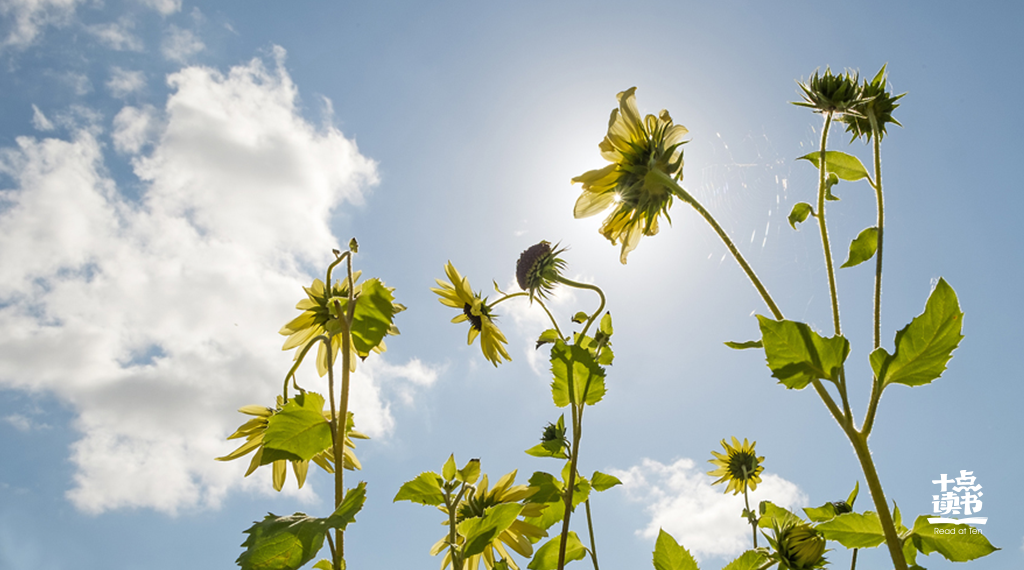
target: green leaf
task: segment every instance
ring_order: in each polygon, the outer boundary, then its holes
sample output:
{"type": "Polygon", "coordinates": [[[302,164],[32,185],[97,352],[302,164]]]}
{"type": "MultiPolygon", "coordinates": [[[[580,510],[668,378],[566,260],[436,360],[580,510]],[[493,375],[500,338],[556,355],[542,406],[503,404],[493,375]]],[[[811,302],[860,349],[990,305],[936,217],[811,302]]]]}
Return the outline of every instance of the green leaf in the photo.
{"type": "Polygon", "coordinates": [[[828,521],[836,517],[837,514],[834,503],[826,503],[820,507],[814,508],[802,508],[810,521],[818,523],[828,521]]]}
{"type": "Polygon", "coordinates": [[[333,566],[330,560],[322,559],[313,565],[313,569],[324,570],[333,570],[333,566]]]}
{"type": "Polygon", "coordinates": [[[826,539],[836,541],[848,548],[870,548],[880,545],[886,540],[877,513],[869,511],[862,514],[858,513],[846,513],[839,515],[830,521],[821,523],[816,527],[826,539]]]}
{"type": "Polygon", "coordinates": [[[694,558],[685,548],[678,544],[674,538],[662,529],[660,529],[653,555],[653,565],[656,570],[699,570],[694,558]]]}
{"type": "Polygon", "coordinates": [[[757,314],[768,365],[773,372],[772,376],[791,389],[803,389],[814,379],[823,379],[837,381],[839,371],[849,353],[849,342],[841,336],[824,338],[816,333],[806,324],[789,320],[776,321],[757,314]]]}
{"type": "Polygon", "coordinates": [[[559,339],[551,349],[551,370],[554,376],[551,387],[555,406],[564,407],[570,404],[579,405],[582,401],[591,406],[600,401],[605,394],[604,371],[589,351],[578,345],[567,345],[559,339]]]}
{"type": "Polygon", "coordinates": [[[859,491],[859,481],[855,482],[855,488],[851,492],[846,501],[847,504],[852,508],[858,495],[859,491]]]}
{"type": "Polygon", "coordinates": [[[562,495],[563,483],[553,475],[545,472],[534,472],[529,481],[529,486],[538,489],[533,495],[526,499],[527,503],[543,504],[547,505],[538,516],[524,519],[528,523],[545,530],[564,518],[564,499],[562,495]]]}
{"type": "Polygon", "coordinates": [[[945,280],[941,278],[930,295],[923,312],[895,335],[895,353],[890,355],[882,349],[875,350],[870,357],[872,368],[883,387],[889,384],[896,383],[912,386],[924,385],[940,377],[963,336],[961,332],[963,316],[955,293],[945,280]]]}
{"type": "Polygon", "coordinates": [[[841,199],[832,193],[832,188],[838,184],[839,180],[838,176],[834,173],[829,173],[825,182],[825,199],[831,201],[838,201],[841,199]]]}
{"type": "Polygon", "coordinates": [[[480,458],[473,458],[464,467],[457,472],[457,479],[462,482],[472,484],[476,482],[480,475],[481,470],[480,467],[480,458]]]}
{"type": "Polygon", "coordinates": [[[376,277],[363,282],[355,304],[352,327],[352,339],[354,348],[361,358],[366,358],[374,348],[378,346],[391,329],[395,311],[394,298],[390,290],[376,277]]]}
{"type": "Polygon", "coordinates": [[[579,324],[585,322],[589,319],[589,315],[585,312],[579,311],[571,318],[572,322],[579,324]]]}
{"type": "Polygon", "coordinates": [[[969,526],[946,523],[942,524],[928,524],[928,516],[922,515],[916,519],[913,530],[910,536],[916,548],[926,556],[932,552],[938,552],[946,559],[955,562],[965,562],[985,556],[999,549],[993,546],[978,529],[969,526]]]}
{"type": "Polygon", "coordinates": [[[444,503],[444,495],[442,489],[443,482],[440,476],[433,472],[424,472],[414,479],[403,484],[393,501],[406,500],[416,503],[433,506],[439,505],[444,503]]]}
{"type": "Polygon", "coordinates": [[[450,456],[443,466],[442,473],[445,482],[449,482],[455,479],[456,471],[456,464],[454,458],[454,454],[451,454],[450,456]]]}
{"type": "Polygon", "coordinates": [[[877,244],[878,232],[877,227],[869,227],[859,233],[859,235],[851,242],[847,261],[842,264],[840,268],[852,267],[857,265],[872,258],[877,250],[877,244]]]}
{"type": "Polygon", "coordinates": [[[810,216],[815,214],[811,205],[805,202],[800,202],[795,204],[788,217],[788,220],[794,230],[797,229],[795,224],[803,222],[810,216]]]}
{"type": "Polygon", "coordinates": [[[737,342],[735,341],[726,341],[724,344],[729,347],[737,350],[755,348],[763,348],[763,344],[761,340],[756,340],[754,341],[737,342]]]}
{"type": "MultiPolygon", "coordinates": [[[[557,535],[550,539],[537,550],[527,568],[531,570],[554,570],[558,565],[558,561],[561,536],[557,535]]],[[[570,531],[567,537],[565,555],[565,562],[583,559],[587,551],[574,531],[570,531]]]]}
{"type": "Polygon", "coordinates": [[[537,339],[535,348],[539,349],[543,345],[548,343],[552,343],[560,339],[559,335],[555,329],[547,329],[540,334],[537,339]]]}
{"type": "Polygon", "coordinates": [[[457,529],[460,534],[466,538],[463,547],[463,556],[467,558],[482,553],[489,544],[510,526],[516,519],[524,506],[519,503],[504,503],[485,509],[483,517],[474,517],[468,518],[459,523],[457,529]]]}
{"type": "Polygon", "coordinates": [[[602,492],[615,486],[622,484],[621,480],[614,476],[595,471],[591,479],[591,484],[594,490],[598,492],[602,492]]]}
{"type": "MultiPolygon", "coordinates": [[[[826,151],[826,171],[835,174],[841,179],[849,181],[855,181],[864,178],[869,178],[867,170],[859,159],[848,154],[838,151],[826,151]]],[[[819,166],[820,151],[816,151],[798,158],[812,162],[815,166],[819,166]]]]}
{"type": "Polygon", "coordinates": [[[756,570],[762,567],[768,560],[768,555],[764,552],[760,550],[748,550],[724,567],[723,570],[756,570]]]}
{"type": "Polygon", "coordinates": [[[325,533],[329,530],[335,528],[343,529],[350,523],[365,501],[365,483],[361,483],[355,488],[349,490],[338,510],[328,518],[313,518],[299,512],[282,518],[269,513],[262,521],[258,522],[244,532],[249,535],[242,544],[246,549],[235,562],[244,570],[294,570],[302,566],[314,558],[323,545],[325,533]]]}
{"type": "Polygon", "coordinates": [[[780,527],[789,524],[800,524],[804,522],[800,517],[784,508],[775,505],[769,501],[761,501],[759,505],[759,512],[761,516],[758,523],[758,528],[772,528],[774,522],[780,527]]]}
{"type": "Polygon", "coordinates": [[[613,334],[612,318],[611,317],[610,312],[606,312],[602,318],[599,324],[599,328],[600,332],[609,337],[613,334]]]}
{"type": "Polygon", "coordinates": [[[306,392],[295,396],[284,405],[282,410],[270,417],[263,439],[264,453],[262,460],[274,460],[272,452],[268,458],[268,450],[276,450],[294,457],[277,457],[307,461],[319,453],[331,447],[332,441],[330,424],[323,415],[324,397],[314,392],[306,392]]]}
{"type": "Polygon", "coordinates": [[[526,450],[525,453],[532,456],[539,457],[549,457],[561,459],[568,459],[565,446],[561,441],[553,440],[540,443],[526,450]]]}

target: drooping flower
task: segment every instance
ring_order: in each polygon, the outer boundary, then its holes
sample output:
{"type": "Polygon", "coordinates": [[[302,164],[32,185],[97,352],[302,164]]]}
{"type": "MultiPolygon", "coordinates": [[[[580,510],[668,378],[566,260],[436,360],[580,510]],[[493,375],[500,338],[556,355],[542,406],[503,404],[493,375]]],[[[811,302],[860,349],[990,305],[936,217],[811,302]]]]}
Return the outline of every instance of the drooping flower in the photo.
{"type": "Polygon", "coordinates": [[[841,119],[847,126],[847,132],[852,133],[854,139],[864,137],[866,142],[871,142],[873,131],[870,118],[874,117],[878,130],[879,139],[883,138],[886,133],[886,125],[890,123],[903,127],[891,114],[899,105],[894,102],[903,97],[906,93],[895,96],[888,90],[885,65],[884,65],[869,84],[865,79],[861,89],[864,101],[857,109],[857,114],[845,114],[841,119]]]}
{"type": "MultiPolygon", "coordinates": [[[[546,505],[539,503],[525,503],[517,518],[506,528],[495,536],[482,552],[464,560],[464,569],[469,570],[477,570],[482,560],[486,568],[494,570],[498,561],[504,559],[510,569],[519,570],[518,566],[508,553],[509,548],[527,559],[533,555],[533,542],[548,535],[546,531],[521,519],[539,516],[546,505]]],[[[513,486],[517,472],[513,471],[500,478],[495,484],[493,488],[489,488],[487,475],[483,475],[474,492],[467,494],[456,508],[456,525],[471,519],[485,516],[489,510],[499,505],[517,503],[536,493],[537,489],[526,485],[513,486]]],[[[448,547],[448,536],[435,543],[431,551],[431,555],[437,555],[448,547]]],[[[449,551],[442,561],[442,570],[451,564],[451,556],[449,551]]],[[[441,511],[448,515],[447,507],[439,506],[441,511]]],[[[460,543],[464,538],[460,535],[460,543]]]]}
{"type": "Polygon", "coordinates": [[[733,491],[734,495],[749,490],[753,491],[761,481],[760,474],[764,468],[761,464],[765,458],[756,456],[755,448],[756,442],[748,443],[746,438],[741,445],[737,438],[732,437],[732,446],[723,439],[721,443],[726,452],[725,456],[712,450],[715,459],[708,460],[719,468],[708,472],[712,477],[721,477],[712,483],[713,485],[728,482],[725,492],[733,491]]]}
{"type": "Polygon", "coordinates": [[[684,126],[675,124],[667,110],[663,110],[657,115],[641,117],[635,102],[635,86],[618,94],[619,107],[612,111],[606,136],[599,145],[602,157],[612,163],[603,168],[587,172],[572,179],[572,183],[582,183],[583,192],[576,202],[574,213],[575,218],[588,217],[612,208],[611,213],[605,220],[599,232],[614,244],[621,244],[620,262],[625,264],[629,252],[636,248],[642,235],[652,236],[658,233],[658,217],[663,213],[670,223],[669,210],[672,204],[673,188],[669,182],[681,180],[683,163],[682,138],[688,131],[684,126]]]}
{"type": "MultiPolygon", "coordinates": [[[[278,395],[276,408],[252,405],[242,407],[237,411],[255,417],[241,425],[227,440],[246,437],[246,442],[226,456],[215,458],[220,461],[232,461],[256,451],[244,476],[248,476],[263,464],[263,440],[271,417],[282,409],[284,405],[283,398],[278,395]]],[[[333,446],[313,456],[309,461],[290,460],[299,488],[304,485],[310,460],[329,473],[333,473],[335,460],[333,446]]],[[[355,445],[351,438],[369,439],[369,437],[354,429],[353,413],[349,411],[344,451],[344,468],[351,470],[361,469],[361,465],[354,452],[355,445]]],[[[287,477],[287,466],[289,460],[281,459],[269,462],[272,466],[273,487],[278,491],[282,489],[287,477]]],[[[328,421],[332,418],[326,409],[323,414],[328,421]]]]}
{"type": "Polygon", "coordinates": [[[530,293],[531,300],[537,295],[543,299],[552,292],[555,283],[560,273],[565,268],[566,262],[557,256],[566,249],[553,249],[549,241],[541,241],[524,251],[517,262],[516,271],[517,282],[520,288],[530,293]]]}
{"type": "Polygon", "coordinates": [[[505,347],[507,339],[494,322],[496,316],[492,311],[492,306],[488,305],[486,297],[482,297],[480,293],[473,293],[467,278],[461,276],[450,260],[444,268],[449,281],[436,280],[440,288],[430,289],[439,296],[439,301],[444,305],[461,310],[461,314],[452,319],[452,323],[470,322],[467,344],[471,345],[479,335],[482,352],[486,359],[496,366],[504,359],[512,361],[505,347]]]}

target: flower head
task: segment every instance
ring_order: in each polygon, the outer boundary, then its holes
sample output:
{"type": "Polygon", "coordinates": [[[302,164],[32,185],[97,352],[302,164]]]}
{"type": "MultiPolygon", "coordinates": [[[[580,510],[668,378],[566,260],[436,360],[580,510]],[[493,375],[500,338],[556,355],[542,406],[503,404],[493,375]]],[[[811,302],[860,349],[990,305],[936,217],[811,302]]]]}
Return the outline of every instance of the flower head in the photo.
{"type": "Polygon", "coordinates": [[[778,560],[780,570],[811,570],[825,567],[827,562],[823,556],[826,550],[826,541],[817,530],[807,523],[800,523],[788,522],[781,525],[773,523],[774,538],[768,537],[770,543],[777,552],[772,556],[778,560]]]}
{"type": "Polygon", "coordinates": [[[481,340],[481,349],[486,359],[496,366],[500,363],[502,358],[512,361],[505,347],[507,339],[494,322],[496,315],[492,313],[492,307],[486,303],[487,299],[479,293],[472,293],[467,277],[462,277],[450,261],[446,264],[445,269],[449,282],[436,280],[440,288],[431,288],[433,292],[439,295],[441,304],[463,311],[450,322],[456,323],[468,321],[470,325],[467,344],[472,344],[478,335],[481,340]]]}
{"type": "Polygon", "coordinates": [[[857,73],[848,71],[842,74],[833,74],[828,67],[820,76],[817,70],[807,83],[797,82],[802,91],[803,102],[795,102],[794,104],[814,109],[816,113],[859,114],[859,107],[865,102],[865,97],[859,84],[857,73]]]}
{"type": "Polygon", "coordinates": [[[682,138],[688,131],[684,126],[674,124],[667,110],[641,118],[635,102],[635,86],[618,94],[619,107],[612,111],[606,136],[599,145],[602,157],[612,163],[603,168],[587,172],[572,179],[572,183],[582,183],[583,192],[576,202],[574,213],[575,218],[589,217],[612,207],[612,212],[605,220],[599,231],[614,244],[621,244],[620,262],[625,264],[629,252],[636,248],[642,235],[652,236],[658,233],[658,218],[662,213],[671,221],[668,214],[672,201],[674,183],[681,179],[683,161],[682,138]]]}
{"type": "Polygon", "coordinates": [[[864,137],[866,142],[870,142],[874,132],[870,119],[874,118],[880,140],[886,133],[886,124],[891,123],[903,127],[891,114],[899,105],[894,102],[903,97],[905,93],[894,97],[888,89],[886,74],[886,68],[884,64],[882,68],[870,83],[865,80],[861,89],[864,96],[864,101],[857,109],[857,114],[845,114],[841,120],[847,124],[847,132],[853,133],[853,138],[864,137]]]}
{"type": "MultiPolygon", "coordinates": [[[[487,568],[494,569],[499,560],[504,559],[510,568],[517,570],[519,568],[509,555],[508,548],[527,558],[533,555],[532,543],[547,535],[546,531],[520,519],[538,516],[546,506],[540,503],[525,503],[514,521],[487,544],[482,553],[471,556],[464,562],[467,569],[478,569],[481,559],[487,568]]],[[[519,503],[537,492],[537,488],[524,485],[514,486],[516,470],[500,478],[495,484],[493,488],[489,488],[487,475],[483,475],[475,491],[467,493],[456,508],[456,523],[461,526],[464,521],[484,516],[492,509],[500,505],[519,503]]],[[[448,547],[447,536],[434,545],[431,554],[436,555],[448,547]]],[[[450,551],[442,562],[442,570],[451,563],[450,551]]],[[[447,507],[442,506],[438,508],[447,514],[447,507]]],[[[465,539],[460,535],[460,542],[465,539]]]]}
{"type": "Polygon", "coordinates": [[[708,460],[719,468],[707,474],[719,477],[713,484],[728,482],[726,493],[732,490],[734,494],[756,489],[757,484],[761,482],[760,474],[764,469],[761,464],[765,457],[757,457],[754,446],[757,442],[749,443],[745,438],[741,446],[737,438],[733,437],[731,446],[723,439],[721,443],[726,451],[725,455],[712,451],[716,459],[708,460]]]}
{"type": "Polygon", "coordinates": [[[550,294],[559,275],[566,265],[564,261],[557,256],[566,249],[557,249],[553,251],[550,242],[542,241],[527,249],[521,254],[516,267],[516,275],[518,284],[521,289],[530,293],[531,301],[536,294],[543,299],[550,294]]]}

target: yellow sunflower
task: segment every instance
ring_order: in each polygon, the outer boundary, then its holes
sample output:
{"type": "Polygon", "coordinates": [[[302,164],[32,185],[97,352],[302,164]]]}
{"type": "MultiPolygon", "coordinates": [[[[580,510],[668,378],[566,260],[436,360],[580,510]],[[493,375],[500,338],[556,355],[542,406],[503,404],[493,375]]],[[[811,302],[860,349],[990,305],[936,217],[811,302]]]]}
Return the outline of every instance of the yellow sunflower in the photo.
{"type": "MultiPolygon", "coordinates": [[[[270,418],[282,409],[284,404],[282,397],[278,395],[276,408],[252,405],[242,407],[237,411],[255,417],[241,425],[227,440],[246,437],[246,442],[226,456],[215,458],[220,461],[230,461],[255,452],[245,476],[247,477],[260,466],[263,452],[263,440],[270,418]]],[[[369,439],[369,437],[354,429],[353,413],[349,412],[344,451],[344,468],[351,470],[361,469],[361,465],[354,452],[354,443],[351,438],[369,439]]],[[[287,459],[272,461],[273,485],[278,492],[282,489],[287,477],[287,459]]],[[[333,446],[315,455],[311,460],[329,473],[333,473],[335,460],[333,446]]],[[[304,485],[310,461],[296,461],[291,462],[300,489],[304,485]]],[[[329,422],[331,418],[329,411],[324,410],[323,415],[329,422]]]]}
{"type": "Polygon", "coordinates": [[[621,244],[620,262],[625,264],[628,253],[636,248],[642,235],[654,236],[658,231],[658,216],[663,213],[671,223],[668,213],[672,203],[673,183],[681,180],[683,160],[682,138],[688,131],[684,126],[675,124],[667,110],[663,110],[657,115],[641,117],[635,102],[635,86],[618,94],[619,107],[612,111],[606,136],[599,145],[602,157],[612,163],[603,168],[587,172],[572,179],[572,183],[582,183],[583,192],[576,202],[574,213],[575,218],[588,217],[612,208],[612,212],[605,220],[599,231],[614,244],[621,244]]]}
{"type": "Polygon", "coordinates": [[[728,482],[725,492],[733,491],[734,495],[749,490],[753,491],[761,481],[760,474],[764,469],[761,464],[765,457],[757,457],[755,449],[756,442],[748,443],[746,437],[741,445],[737,438],[733,437],[731,446],[724,439],[720,442],[726,451],[725,455],[712,451],[715,459],[708,460],[719,468],[708,472],[712,477],[721,477],[712,483],[713,485],[728,482]]]}
{"type": "MultiPolygon", "coordinates": [[[[509,556],[508,547],[525,558],[533,557],[533,543],[547,535],[546,531],[517,518],[510,526],[500,533],[487,545],[482,553],[469,557],[464,563],[464,569],[455,570],[478,570],[481,560],[487,569],[494,569],[497,561],[504,559],[510,569],[519,570],[518,564],[509,556]]],[[[461,523],[466,520],[484,516],[486,510],[500,504],[517,503],[537,492],[536,488],[523,485],[513,486],[517,471],[513,471],[500,478],[493,487],[489,489],[487,475],[483,475],[475,492],[462,500],[456,508],[456,524],[461,523]]],[[[539,516],[547,505],[539,503],[525,503],[519,517],[525,518],[539,516]]],[[[448,548],[448,539],[446,535],[431,548],[431,555],[437,555],[448,548]]],[[[451,565],[451,554],[449,550],[442,561],[442,570],[451,565]]],[[[438,508],[447,515],[447,507],[442,505],[438,508]]],[[[459,541],[464,540],[460,534],[459,541]]]]}
{"type": "Polygon", "coordinates": [[[431,288],[433,292],[439,295],[441,304],[461,310],[461,314],[452,319],[452,323],[470,322],[467,344],[472,344],[476,338],[480,337],[482,351],[486,359],[496,366],[504,359],[512,361],[505,347],[507,339],[494,322],[496,316],[492,312],[492,307],[487,304],[487,300],[478,293],[474,294],[471,289],[467,278],[461,276],[450,260],[444,268],[449,281],[435,280],[441,288],[431,288]]]}

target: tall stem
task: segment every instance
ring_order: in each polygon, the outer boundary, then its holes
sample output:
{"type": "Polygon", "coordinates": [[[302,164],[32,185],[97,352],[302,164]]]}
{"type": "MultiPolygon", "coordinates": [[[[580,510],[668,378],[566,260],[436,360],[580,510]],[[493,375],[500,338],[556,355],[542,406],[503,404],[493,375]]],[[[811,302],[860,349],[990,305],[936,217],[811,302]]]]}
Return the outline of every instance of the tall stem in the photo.
{"type": "Polygon", "coordinates": [[[596,541],[593,527],[590,501],[589,496],[585,503],[589,536],[590,538],[591,551],[592,559],[595,570],[599,570],[596,548],[596,541]]]}
{"type": "Polygon", "coordinates": [[[570,405],[572,409],[573,439],[569,474],[564,495],[565,512],[563,519],[563,525],[560,537],[559,553],[557,569],[564,570],[565,558],[574,491],[581,433],[582,403],[577,410],[577,405],[573,403],[573,382],[569,382],[570,405]]]}
{"type": "Polygon", "coordinates": [[[826,148],[827,138],[833,116],[831,111],[825,114],[825,121],[821,136],[819,166],[819,183],[817,216],[823,247],[828,278],[833,317],[834,331],[836,335],[841,335],[841,330],[835,274],[827,229],[825,213],[826,179],[826,148]]]}
{"type": "MultiPolygon", "coordinates": [[[[880,134],[876,119],[873,113],[869,111],[868,116],[871,124],[874,146],[874,187],[876,192],[877,214],[877,238],[876,265],[874,289],[874,318],[873,348],[877,349],[880,345],[881,291],[883,255],[884,211],[880,150],[880,134]]],[[[882,387],[879,383],[878,378],[874,378],[867,412],[861,432],[866,437],[870,434],[880,398],[882,387]]]]}
{"type": "Polygon", "coordinates": [[[879,479],[867,442],[867,437],[850,428],[845,430],[853,446],[865,476],[885,537],[887,546],[896,570],[909,570],[902,550],[900,540],[879,479]]]}

